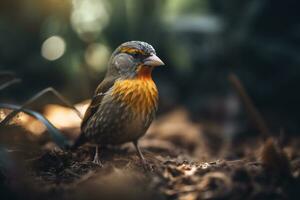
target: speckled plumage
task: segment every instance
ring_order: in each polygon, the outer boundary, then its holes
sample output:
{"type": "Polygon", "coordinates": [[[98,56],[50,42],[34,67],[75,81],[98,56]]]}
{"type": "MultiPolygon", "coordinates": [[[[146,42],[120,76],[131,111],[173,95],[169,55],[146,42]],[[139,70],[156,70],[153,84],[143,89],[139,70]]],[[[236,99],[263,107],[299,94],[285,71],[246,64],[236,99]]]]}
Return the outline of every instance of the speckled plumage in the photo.
{"type": "Polygon", "coordinates": [[[152,79],[151,74],[153,68],[164,64],[156,55],[154,48],[150,45],[144,42],[136,41],[131,41],[122,44],[114,51],[108,64],[108,68],[107,73],[104,79],[99,85],[96,90],[91,103],[86,112],[81,126],[82,132],[80,136],[75,143],[75,148],[83,143],[88,142],[94,143],[98,145],[117,144],[121,144],[127,142],[134,142],[140,157],[144,161],[142,154],[137,144],[138,139],[145,134],[147,130],[154,118],[158,102],[158,92],[155,84],[152,79]]]}
{"type": "Polygon", "coordinates": [[[157,107],[158,96],[156,87],[153,81],[150,79],[148,80],[118,80],[110,90],[105,94],[99,107],[93,116],[89,120],[84,128],[86,135],[92,142],[99,144],[119,144],[136,140],[143,136],[154,118],[157,107]]]}

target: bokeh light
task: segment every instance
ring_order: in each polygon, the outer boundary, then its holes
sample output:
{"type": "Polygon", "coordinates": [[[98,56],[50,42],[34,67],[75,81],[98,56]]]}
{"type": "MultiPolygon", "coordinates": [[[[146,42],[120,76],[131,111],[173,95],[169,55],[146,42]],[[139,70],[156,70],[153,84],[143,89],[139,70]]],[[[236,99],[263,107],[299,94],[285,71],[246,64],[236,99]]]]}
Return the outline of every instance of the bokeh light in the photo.
{"type": "Polygon", "coordinates": [[[109,16],[106,9],[104,2],[101,0],[74,0],[72,1],[73,5],[73,8],[71,16],[71,24],[73,28],[79,36],[82,39],[86,41],[90,41],[95,39],[100,32],[107,26],[109,20],[109,16]]]}
{"type": "Polygon", "coordinates": [[[101,72],[105,71],[107,63],[109,59],[111,53],[110,49],[106,46],[102,44],[98,43],[94,43],[90,45],[89,45],[85,53],[85,60],[88,65],[94,70],[100,72],[101,72]]]}
{"type": "Polygon", "coordinates": [[[46,59],[52,61],[59,59],[65,52],[66,48],[66,44],[63,38],[59,36],[52,36],[47,39],[46,39],[42,45],[41,52],[42,56],[46,59]]]}

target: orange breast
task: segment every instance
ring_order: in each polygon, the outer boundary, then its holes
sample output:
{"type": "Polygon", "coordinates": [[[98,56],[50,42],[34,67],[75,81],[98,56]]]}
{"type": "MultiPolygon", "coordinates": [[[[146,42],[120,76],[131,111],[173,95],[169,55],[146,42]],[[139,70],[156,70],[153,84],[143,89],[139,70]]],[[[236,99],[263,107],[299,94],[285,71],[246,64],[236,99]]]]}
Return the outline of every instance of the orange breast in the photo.
{"type": "Polygon", "coordinates": [[[146,76],[142,76],[144,77],[139,77],[135,79],[126,80],[122,80],[116,81],[113,87],[112,94],[114,98],[131,107],[135,114],[139,116],[145,116],[156,109],[157,108],[158,96],[158,92],[155,84],[151,78],[152,77],[146,76]]]}

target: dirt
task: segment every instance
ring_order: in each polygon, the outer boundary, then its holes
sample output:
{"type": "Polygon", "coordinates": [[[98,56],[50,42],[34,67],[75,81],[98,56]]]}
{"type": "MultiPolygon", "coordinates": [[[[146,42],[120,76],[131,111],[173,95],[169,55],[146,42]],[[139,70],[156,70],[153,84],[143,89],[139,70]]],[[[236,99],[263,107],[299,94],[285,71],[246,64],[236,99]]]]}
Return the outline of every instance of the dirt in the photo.
{"type": "MultiPolygon", "coordinates": [[[[181,129],[170,129],[165,125],[169,122],[164,120],[155,122],[154,127],[150,128],[150,133],[140,141],[145,157],[148,162],[149,169],[145,170],[133,147],[129,144],[121,146],[105,148],[100,154],[102,165],[93,164],[94,147],[87,145],[73,151],[60,149],[47,137],[42,139],[32,136],[29,131],[19,127],[7,127],[1,137],[2,145],[0,151],[0,190],[2,199],[144,199],[172,199],[185,200],[208,199],[299,199],[300,191],[300,138],[288,138],[283,145],[275,138],[270,138],[265,141],[259,138],[244,138],[226,143],[218,142],[223,145],[217,153],[213,151],[216,143],[208,139],[202,132],[200,126],[188,122],[180,125],[181,129]],[[163,124],[167,127],[162,129],[163,124]]],[[[171,123],[176,124],[172,118],[171,123]]],[[[185,121],[181,117],[179,121],[185,121]]]]}

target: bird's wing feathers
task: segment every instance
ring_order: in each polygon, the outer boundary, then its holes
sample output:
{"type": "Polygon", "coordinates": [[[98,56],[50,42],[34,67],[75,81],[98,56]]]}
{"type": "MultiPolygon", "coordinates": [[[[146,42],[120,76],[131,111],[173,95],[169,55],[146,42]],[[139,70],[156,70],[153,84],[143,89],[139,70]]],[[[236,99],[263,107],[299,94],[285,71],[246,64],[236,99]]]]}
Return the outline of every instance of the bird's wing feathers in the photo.
{"type": "Polygon", "coordinates": [[[83,128],[86,123],[90,118],[97,110],[105,94],[113,85],[115,81],[115,79],[111,78],[105,78],[98,86],[96,90],[92,99],[91,103],[86,111],[83,119],[81,124],[81,128],[83,128]]]}
{"type": "Polygon", "coordinates": [[[113,85],[115,81],[115,79],[113,78],[105,78],[97,87],[93,97],[91,103],[86,111],[83,119],[81,125],[81,129],[82,131],[80,135],[76,140],[74,144],[72,145],[71,149],[75,149],[79,146],[86,142],[86,136],[84,131],[84,127],[89,119],[94,115],[102,101],[103,98],[105,94],[113,85]]]}

